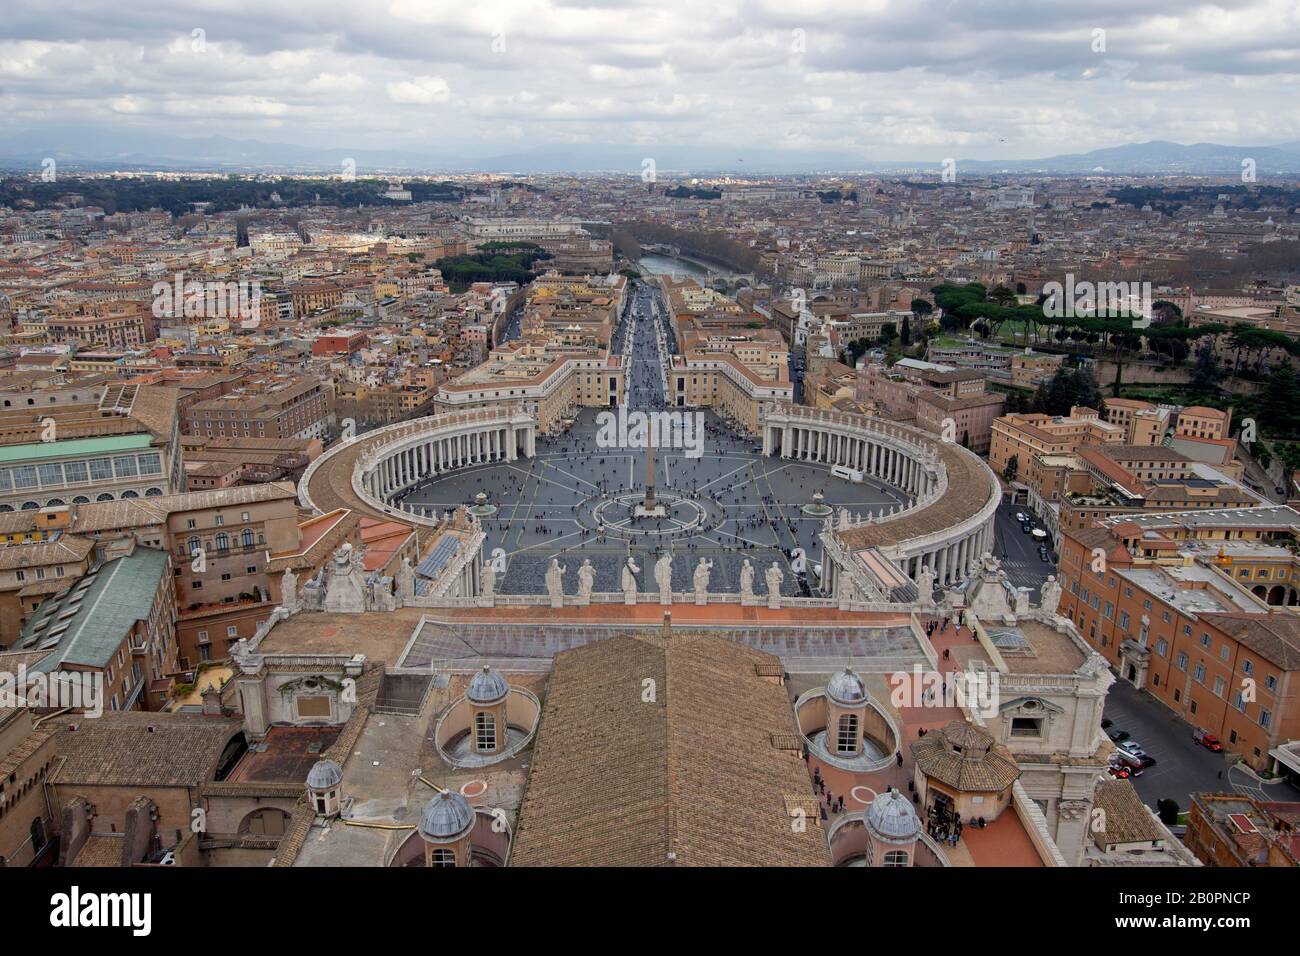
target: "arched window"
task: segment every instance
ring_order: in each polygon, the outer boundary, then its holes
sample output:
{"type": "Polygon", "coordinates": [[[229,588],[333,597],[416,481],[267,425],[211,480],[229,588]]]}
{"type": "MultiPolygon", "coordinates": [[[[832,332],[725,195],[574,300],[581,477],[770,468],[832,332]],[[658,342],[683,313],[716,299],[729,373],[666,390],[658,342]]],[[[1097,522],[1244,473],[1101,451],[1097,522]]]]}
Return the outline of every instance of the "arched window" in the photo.
{"type": "Polygon", "coordinates": [[[844,714],[839,719],[837,732],[836,751],[842,753],[857,753],[857,739],[858,717],[853,714],[844,714]]]}
{"type": "Polygon", "coordinates": [[[250,548],[254,545],[254,532],[250,529],[245,529],[242,531],[241,538],[243,547],[250,548]]]}
{"type": "Polygon", "coordinates": [[[884,854],[882,866],[887,867],[908,867],[908,853],[904,851],[890,851],[884,854]]]}
{"type": "Polygon", "coordinates": [[[140,497],[137,491],[131,490],[127,490],[122,493],[122,499],[135,499],[140,497]]]}
{"type": "Polygon", "coordinates": [[[432,866],[437,867],[456,867],[456,862],[455,853],[451,850],[443,848],[433,849],[430,856],[432,866]]]}
{"type": "Polygon", "coordinates": [[[475,742],[477,750],[490,752],[496,749],[495,719],[493,714],[485,712],[479,712],[475,719],[475,742]]]}
{"type": "Polygon", "coordinates": [[[187,543],[188,553],[191,557],[192,556],[201,551],[201,543],[199,537],[190,537],[187,543]]]}
{"type": "Polygon", "coordinates": [[[103,502],[115,500],[114,499],[113,495],[110,493],[102,493],[97,496],[96,501],[103,502]]]}
{"type": "Polygon", "coordinates": [[[288,815],[283,811],[277,808],[264,808],[250,812],[241,822],[237,831],[241,834],[272,836],[282,836],[285,831],[288,815]]]}
{"type": "Polygon", "coordinates": [[[229,540],[227,535],[224,531],[216,535],[215,541],[216,549],[219,551],[227,551],[229,548],[229,540]]]}

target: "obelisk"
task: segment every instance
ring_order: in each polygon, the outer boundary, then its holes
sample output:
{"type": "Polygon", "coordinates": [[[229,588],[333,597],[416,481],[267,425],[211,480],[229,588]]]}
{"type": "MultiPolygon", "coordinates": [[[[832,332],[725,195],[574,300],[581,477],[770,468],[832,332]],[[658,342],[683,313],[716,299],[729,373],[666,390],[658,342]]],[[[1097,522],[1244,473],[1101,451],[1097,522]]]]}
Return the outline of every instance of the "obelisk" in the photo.
{"type": "Polygon", "coordinates": [[[654,493],[654,439],[655,421],[652,415],[647,414],[647,472],[646,476],[647,486],[646,495],[643,501],[636,506],[633,511],[633,516],[637,518],[644,517],[654,517],[658,518],[666,516],[667,512],[665,507],[656,501],[654,493]]]}

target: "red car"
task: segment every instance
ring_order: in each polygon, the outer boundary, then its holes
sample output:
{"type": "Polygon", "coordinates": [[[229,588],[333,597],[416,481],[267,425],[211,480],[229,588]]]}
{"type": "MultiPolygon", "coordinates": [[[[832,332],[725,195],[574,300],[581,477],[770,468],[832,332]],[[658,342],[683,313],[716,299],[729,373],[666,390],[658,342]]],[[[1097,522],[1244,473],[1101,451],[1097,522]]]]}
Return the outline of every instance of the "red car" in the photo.
{"type": "Polygon", "coordinates": [[[1202,729],[1198,728],[1193,731],[1192,739],[1213,752],[1221,752],[1223,747],[1217,736],[1202,729]]]}
{"type": "Polygon", "coordinates": [[[1130,774],[1129,770],[1123,767],[1113,765],[1106,768],[1109,775],[1116,779],[1130,779],[1130,774]]]}

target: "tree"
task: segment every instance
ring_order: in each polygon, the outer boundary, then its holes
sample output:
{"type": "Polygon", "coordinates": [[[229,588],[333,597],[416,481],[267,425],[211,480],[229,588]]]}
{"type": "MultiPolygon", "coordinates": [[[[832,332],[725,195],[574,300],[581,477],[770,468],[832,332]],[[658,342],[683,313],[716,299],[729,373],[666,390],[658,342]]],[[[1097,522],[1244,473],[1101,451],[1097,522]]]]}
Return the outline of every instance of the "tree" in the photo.
{"type": "Polygon", "coordinates": [[[1019,464],[1018,459],[1018,455],[1013,455],[1008,461],[1003,472],[1003,478],[1009,483],[1014,482],[1018,474],[1018,470],[1019,464]]]}
{"type": "Polygon", "coordinates": [[[1180,811],[1179,804],[1175,800],[1168,798],[1157,800],[1157,813],[1162,823],[1166,826],[1174,826],[1178,824],[1178,819],[1180,811]]]}
{"type": "Polygon", "coordinates": [[[1219,390],[1219,383],[1222,379],[1223,374],[1213,348],[1209,342],[1205,342],[1197,349],[1196,360],[1189,383],[1193,392],[1199,395],[1217,395],[1219,390]]]}
{"type": "Polygon", "coordinates": [[[1270,426],[1270,431],[1283,434],[1294,434],[1294,427],[1290,424],[1300,404],[1300,384],[1289,361],[1287,361],[1270,377],[1259,399],[1259,411],[1262,422],[1270,426]]]}
{"type": "Polygon", "coordinates": [[[910,305],[911,311],[919,317],[927,317],[933,313],[934,307],[928,300],[920,298],[916,298],[911,301],[910,305]]]}
{"type": "Polygon", "coordinates": [[[911,343],[911,336],[910,317],[905,314],[901,326],[900,339],[902,346],[909,346],[911,343]]]}

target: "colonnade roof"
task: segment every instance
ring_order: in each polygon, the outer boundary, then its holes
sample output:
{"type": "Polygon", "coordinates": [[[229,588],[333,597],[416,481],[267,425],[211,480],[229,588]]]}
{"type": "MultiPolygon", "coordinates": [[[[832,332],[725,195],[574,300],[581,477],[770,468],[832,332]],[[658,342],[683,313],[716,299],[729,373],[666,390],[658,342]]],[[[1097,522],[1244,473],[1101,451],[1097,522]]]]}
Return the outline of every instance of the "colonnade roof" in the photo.
{"type": "Polygon", "coordinates": [[[890,521],[879,521],[836,532],[845,546],[855,551],[876,547],[888,547],[902,544],[908,540],[941,533],[975,516],[995,492],[996,478],[988,467],[972,453],[955,445],[936,441],[934,445],[947,475],[947,487],[942,496],[919,509],[890,521]]]}

